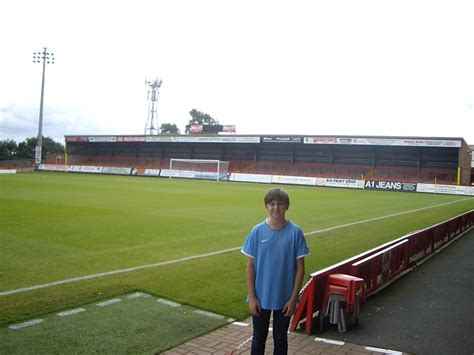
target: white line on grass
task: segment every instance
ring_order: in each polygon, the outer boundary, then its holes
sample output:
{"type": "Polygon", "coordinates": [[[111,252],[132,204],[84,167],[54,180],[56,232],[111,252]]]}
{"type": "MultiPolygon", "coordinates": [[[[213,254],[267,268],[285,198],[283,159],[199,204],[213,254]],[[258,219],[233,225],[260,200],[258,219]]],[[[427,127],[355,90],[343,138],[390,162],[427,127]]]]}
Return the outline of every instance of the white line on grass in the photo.
{"type": "MultiPolygon", "coordinates": [[[[30,291],[47,288],[59,285],[72,283],[80,281],[95,279],[104,277],[114,275],[151,268],[185,262],[197,259],[205,258],[240,250],[242,246],[238,246],[213,252],[195,255],[172,260],[165,261],[152,264],[144,265],[100,273],[76,277],[28,287],[20,288],[12,290],[0,292],[0,297],[30,291]]],[[[338,229],[374,221],[389,218],[433,208],[445,206],[466,200],[465,198],[445,203],[416,209],[368,219],[349,223],[305,233],[306,236],[322,233],[338,229]]]]}
{"type": "Polygon", "coordinates": [[[222,315],[207,311],[201,310],[195,310],[194,313],[195,313],[206,316],[211,318],[220,319],[224,319],[224,316],[222,315]]]}
{"type": "Polygon", "coordinates": [[[442,204],[425,207],[420,208],[413,210],[400,212],[392,214],[368,219],[349,223],[323,229],[305,233],[306,236],[310,235],[323,233],[329,231],[355,225],[371,222],[378,220],[389,218],[420,211],[433,208],[440,207],[456,203],[462,201],[467,200],[464,198],[462,199],[453,201],[442,204]]]}
{"type": "Polygon", "coordinates": [[[96,306],[103,307],[118,303],[122,302],[121,301],[121,299],[117,298],[113,298],[115,299],[112,299],[98,303],[97,302],[96,306]]]}
{"type": "Polygon", "coordinates": [[[76,314],[81,313],[86,311],[86,309],[82,308],[78,308],[70,310],[61,312],[56,314],[57,316],[64,317],[76,314]]]}
{"type": "Polygon", "coordinates": [[[129,294],[126,298],[133,299],[141,297],[151,297],[151,295],[141,292],[136,292],[132,294],[129,294]]]}
{"type": "Polygon", "coordinates": [[[160,298],[156,301],[158,302],[165,305],[173,307],[180,307],[181,305],[181,304],[168,300],[160,298]]]}
{"type": "Polygon", "coordinates": [[[144,269],[157,267],[198,259],[221,254],[233,251],[240,250],[240,245],[239,247],[231,248],[209,253],[202,254],[161,262],[156,263],[152,264],[144,265],[123,269],[89,275],[72,278],[63,280],[59,280],[54,282],[22,288],[17,289],[8,291],[0,292],[0,297],[33,290],[41,289],[64,284],[87,280],[100,278],[102,277],[135,271],[144,269]]]}
{"type": "Polygon", "coordinates": [[[28,327],[42,323],[45,320],[41,319],[35,319],[33,320],[28,321],[21,323],[15,324],[8,327],[9,329],[16,330],[28,327]]]}

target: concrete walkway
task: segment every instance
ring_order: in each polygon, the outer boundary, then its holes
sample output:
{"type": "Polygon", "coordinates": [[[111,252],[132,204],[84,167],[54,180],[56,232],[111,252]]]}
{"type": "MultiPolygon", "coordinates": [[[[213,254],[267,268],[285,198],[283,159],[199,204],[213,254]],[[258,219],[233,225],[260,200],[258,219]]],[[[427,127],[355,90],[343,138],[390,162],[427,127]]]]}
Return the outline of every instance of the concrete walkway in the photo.
{"type": "MultiPolygon", "coordinates": [[[[250,318],[244,322],[235,322],[219,329],[213,332],[185,343],[164,353],[166,355],[189,354],[217,354],[221,355],[242,354],[250,354],[250,350],[252,330],[251,320],[250,318]]],[[[300,331],[290,333],[288,337],[289,341],[289,354],[352,354],[356,355],[373,354],[402,354],[401,352],[393,351],[386,349],[369,347],[347,343],[343,341],[337,341],[324,338],[321,336],[312,335],[310,336],[300,331]]],[[[268,336],[266,354],[273,354],[273,340],[270,332],[268,336]]]]}
{"type": "MultiPolygon", "coordinates": [[[[367,301],[361,308],[360,326],[341,334],[333,327],[318,335],[308,335],[300,331],[289,333],[289,354],[394,354],[461,354],[472,355],[474,351],[474,337],[471,332],[474,327],[474,304],[473,300],[474,280],[474,230],[471,230],[445,249],[367,301]]],[[[208,334],[185,343],[164,353],[168,355],[177,354],[250,354],[250,347],[252,328],[250,318],[243,322],[235,322],[208,334]]],[[[273,345],[270,332],[267,344],[267,353],[272,355],[273,345]]]]}

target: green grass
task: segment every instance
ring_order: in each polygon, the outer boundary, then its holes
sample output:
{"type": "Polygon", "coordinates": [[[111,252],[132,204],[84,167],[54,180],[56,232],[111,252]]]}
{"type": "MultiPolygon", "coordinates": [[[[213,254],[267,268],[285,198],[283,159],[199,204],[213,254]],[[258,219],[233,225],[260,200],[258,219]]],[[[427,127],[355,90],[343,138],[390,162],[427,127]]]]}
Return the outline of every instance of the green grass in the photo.
{"type": "MultiPolygon", "coordinates": [[[[0,292],[86,275],[166,261],[240,246],[252,226],[265,218],[263,195],[269,185],[218,182],[55,173],[0,175],[0,292]]],[[[307,237],[312,254],[306,258],[307,274],[412,231],[428,226],[474,208],[474,199],[457,196],[286,186],[291,198],[291,207],[287,216],[302,227],[306,233],[358,221],[455,201],[459,202],[313,235],[307,237]]],[[[238,251],[174,264],[0,297],[0,326],[86,304],[105,298],[138,290],[239,319],[245,318],[249,314],[245,300],[245,257],[238,251]]]]}
{"type": "Polygon", "coordinates": [[[196,313],[194,309],[188,306],[171,307],[157,302],[156,298],[145,295],[132,299],[125,295],[119,296],[121,302],[104,307],[98,307],[92,303],[81,308],[84,312],[64,317],[59,317],[53,314],[42,317],[43,323],[30,327],[14,330],[6,328],[0,329],[0,352],[6,354],[73,354],[77,353],[88,354],[96,353],[103,354],[123,354],[127,353],[140,354],[155,354],[207,332],[211,329],[227,324],[226,319],[218,319],[196,313]]]}

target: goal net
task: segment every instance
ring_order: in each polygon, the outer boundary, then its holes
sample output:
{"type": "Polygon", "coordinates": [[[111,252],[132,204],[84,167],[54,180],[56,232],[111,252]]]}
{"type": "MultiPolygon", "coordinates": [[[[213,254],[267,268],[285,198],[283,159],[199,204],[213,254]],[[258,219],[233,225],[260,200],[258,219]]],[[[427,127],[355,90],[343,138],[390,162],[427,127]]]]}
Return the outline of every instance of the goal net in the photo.
{"type": "Polygon", "coordinates": [[[213,160],[191,159],[170,159],[170,171],[172,172],[169,177],[188,177],[199,179],[205,179],[220,180],[227,179],[229,174],[228,170],[229,166],[229,161],[213,160]]]}

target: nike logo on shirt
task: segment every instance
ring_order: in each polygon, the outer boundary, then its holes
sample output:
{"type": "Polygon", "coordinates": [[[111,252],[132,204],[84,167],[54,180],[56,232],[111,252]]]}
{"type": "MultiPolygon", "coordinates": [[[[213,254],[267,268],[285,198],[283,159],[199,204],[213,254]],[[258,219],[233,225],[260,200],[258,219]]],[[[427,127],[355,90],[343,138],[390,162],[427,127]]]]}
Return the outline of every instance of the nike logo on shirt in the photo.
{"type": "Polygon", "coordinates": [[[269,241],[269,239],[265,239],[260,241],[263,243],[264,243],[268,241],[269,241]]]}

